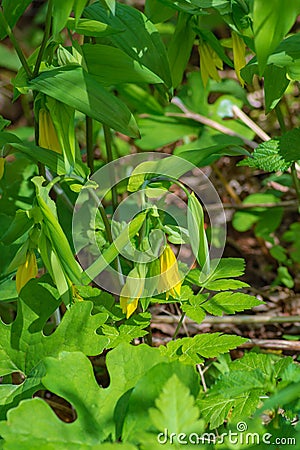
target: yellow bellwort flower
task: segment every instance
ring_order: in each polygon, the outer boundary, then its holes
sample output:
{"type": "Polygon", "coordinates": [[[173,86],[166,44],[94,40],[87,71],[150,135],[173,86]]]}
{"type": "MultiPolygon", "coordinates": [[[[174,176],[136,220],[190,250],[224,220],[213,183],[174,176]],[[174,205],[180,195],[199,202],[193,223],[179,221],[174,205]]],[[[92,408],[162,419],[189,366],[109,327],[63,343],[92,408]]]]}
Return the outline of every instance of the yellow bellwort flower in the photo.
{"type": "Polygon", "coordinates": [[[35,254],[33,250],[29,250],[26,255],[26,258],[24,263],[19,266],[17,271],[16,278],[16,287],[18,294],[25,285],[30,279],[31,279],[36,277],[38,272],[37,263],[35,254]]]}
{"type": "Polygon", "coordinates": [[[133,313],[137,308],[139,298],[143,295],[145,281],[144,277],[140,277],[138,269],[136,267],[130,271],[128,275],[125,283],[121,290],[120,297],[120,305],[124,314],[126,313],[127,320],[133,313]]]}
{"type": "Polygon", "coordinates": [[[217,69],[223,69],[223,62],[217,54],[210,45],[206,42],[203,41],[199,43],[198,49],[200,58],[200,68],[201,76],[203,84],[205,88],[210,77],[216,81],[220,81],[221,79],[217,69]]]}
{"type": "Polygon", "coordinates": [[[232,31],[232,42],[233,50],[234,66],[236,74],[242,86],[244,86],[244,81],[241,76],[240,73],[241,69],[246,65],[245,52],[245,44],[243,40],[236,32],[232,31]]]}
{"type": "Polygon", "coordinates": [[[58,153],[62,154],[62,148],[58,139],[57,133],[55,128],[49,111],[45,108],[41,108],[39,112],[39,146],[45,148],[52,150],[58,153]]]}
{"type": "Polygon", "coordinates": [[[160,256],[160,267],[161,275],[159,283],[159,289],[162,291],[166,291],[166,298],[168,301],[169,295],[176,298],[180,296],[181,290],[182,281],[179,273],[177,261],[174,253],[168,244],[160,256]]]}

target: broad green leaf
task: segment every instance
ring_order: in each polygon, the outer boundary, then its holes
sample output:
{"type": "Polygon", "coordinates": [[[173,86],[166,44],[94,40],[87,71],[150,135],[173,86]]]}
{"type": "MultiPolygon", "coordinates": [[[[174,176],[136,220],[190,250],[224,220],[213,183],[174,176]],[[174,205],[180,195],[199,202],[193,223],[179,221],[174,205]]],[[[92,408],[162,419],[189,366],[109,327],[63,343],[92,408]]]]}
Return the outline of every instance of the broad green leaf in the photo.
{"type": "Polygon", "coordinates": [[[22,210],[18,210],[13,220],[5,234],[1,237],[1,241],[7,246],[15,241],[21,236],[27,232],[32,226],[34,222],[33,220],[27,212],[22,210]]]}
{"type": "Polygon", "coordinates": [[[284,158],[287,164],[300,160],[299,140],[300,136],[300,128],[295,128],[287,132],[279,138],[279,155],[284,158]]]}
{"type": "Polygon", "coordinates": [[[222,316],[223,313],[228,314],[233,314],[237,312],[243,311],[259,305],[263,303],[256,298],[250,295],[242,293],[222,292],[217,294],[202,305],[205,310],[209,313],[218,316],[222,316]]]}
{"type": "Polygon", "coordinates": [[[200,278],[201,286],[206,286],[206,283],[225,278],[229,278],[238,277],[244,274],[245,267],[245,263],[244,259],[240,258],[223,258],[219,260],[217,259],[211,261],[211,271],[209,275],[205,277],[201,274],[200,278]]]}
{"type": "Polygon", "coordinates": [[[101,2],[106,5],[113,15],[114,13],[115,15],[116,4],[116,0],[99,0],[101,1],[99,2],[103,1],[101,2]]]}
{"type": "Polygon", "coordinates": [[[211,358],[227,352],[232,349],[242,344],[248,340],[239,336],[223,335],[219,333],[208,334],[197,335],[192,338],[183,338],[179,340],[169,342],[166,347],[161,347],[162,354],[168,356],[172,360],[178,360],[185,364],[194,365],[203,362],[204,358],[211,358]]]}
{"type": "Polygon", "coordinates": [[[147,113],[153,115],[163,115],[163,108],[153,96],[150,92],[137,85],[129,84],[118,85],[117,89],[122,98],[124,98],[127,104],[133,109],[137,112],[143,113],[147,113]]]}
{"type": "Polygon", "coordinates": [[[121,344],[107,355],[107,366],[110,378],[110,384],[108,388],[104,389],[97,384],[90,361],[81,353],[74,351],[70,353],[64,352],[60,353],[58,358],[51,357],[44,360],[46,374],[42,382],[47,389],[70,402],[76,410],[77,420],[71,424],[65,423],[57,419],[48,405],[38,398],[22,403],[15,411],[15,415],[10,412],[7,423],[1,423],[1,435],[8,442],[12,442],[12,448],[16,438],[20,440],[22,435],[27,446],[23,449],[40,449],[42,442],[49,442],[53,444],[48,450],[52,450],[55,442],[55,450],[76,449],[80,448],[85,449],[95,448],[101,442],[110,436],[115,439],[115,423],[114,411],[120,398],[134,387],[138,381],[149,369],[163,360],[159,350],[143,345],[137,347],[121,344]],[[35,411],[35,421],[24,420],[23,415],[28,410],[35,411]],[[40,447],[29,447],[32,442],[37,442],[40,447]],[[23,426],[19,426],[22,418],[23,426]],[[13,433],[9,432],[13,428],[13,433]],[[83,447],[78,447],[79,443],[83,447]],[[16,434],[15,426],[18,431],[16,434]]]}
{"type": "MultiPolygon", "coordinates": [[[[96,330],[107,320],[107,314],[100,313],[92,316],[91,311],[93,306],[91,302],[77,302],[64,315],[62,321],[54,333],[48,336],[43,335],[43,327],[50,316],[57,308],[59,304],[57,291],[42,278],[30,280],[22,290],[19,298],[17,316],[14,322],[8,325],[0,321],[0,375],[21,371],[26,377],[23,383],[16,388],[12,386],[10,394],[6,399],[9,403],[2,403],[1,410],[2,416],[10,406],[15,406],[22,398],[28,398],[41,387],[41,375],[44,373],[40,362],[47,356],[56,356],[61,351],[67,350],[74,351],[81,351],[88,355],[95,355],[101,353],[108,342],[108,338],[96,334],[96,330]],[[53,290],[56,296],[53,296],[53,290]]],[[[7,384],[2,395],[0,386],[0,398],[5,400],[8,388],[7,384]]]]}
{"type": "Polygon", "coordinates": [[[96,45],[86,44],[82,46],[83,54],[86,64],[88,72],[98,81],[105,86],[122,83],[162,83],[162,80],[145,66],[130,57],[120,49],[105,45],[95,44],[96,45]]]}
{"type": "Polygon", "coordinates": [[[199,418],[199,409],[195,404],[195,400],[185,383],[180,380],[177,374],[173,374],[164,385],[161,393],[155,402],[155,408],[149,409],[150,420],[157,430],[162,430],[162,423],[169,433],[176,433],[177,437],[181,432],[188,434],[194,432],[199,433],[203,431],[203,422],[198,420],[199,418]],[[185,405],[184,410],[182,407],[183,403],[185,405]]]}
{"type": "Polygon", "coordinates": [[[242,148],[243,142],[240,138],[236,137],[223,135],[224,134],[211,133],[211,131],[204,130],[200,137],[191,143],[179,146],[174,151],[174,155],[184,158],[199,167],[203,167],[209,165],[224,155],[234,156],[237,155],[241,155],[250,156],[249,152],[242,148]]]}
{"type": "Polygon", "coordinates": [[[191,15],[183,13],[179,13],[175,30],[174,34],[173,34],[168,47],[168,55],[170,68],[171,72],[173,89],[175,88],[181,83],[184,71],[185,70],[190,57],[196,34],[192,26],[193,24],[193,19],[191,15]]]}
{"type": "Polygon", "coordinates": [[[251,156],[243,160],[238,163],[239,166],[245,166],[258,168],[268,172],[283,171],[287,170],[290,167],[291,163],[286,161],[281,154],[280,149],[280,141],[277,139],[272,139],[258,145],[258,146],[251,155],[251,156]]]}
{"type": "MultiPolygon", "coordinates": [[[[17,2],[13,2],[10,0],[2,0],[1,5],[2,6],[5,18],[11,28],[14,28],[15,25],[26,9],[30,4],[33,0],[18,0],[17,2]]],[[[0,24],[0,40],[4,39],[7,35],[7,34],[4,28],[0,24]]]]}
{"type": "Polygon", "coordinates": [[[77,26],[80,19],[82,13],[86,5],[88,0],[74,0],[74,6],[73,6],[75,17],[76,24],[77,26]]]}
{"type": "MultiPolygon", "coordinates": [[[[138,434],[152,429],[151,418],[149,408],[155,407],[155,402],[162,392],[163,386],[173,376],[177,376],[182,382],[183,390],[187,389],[195,398],[199,391],[199,380],[194,368],[175,362],[162,362],[156,365],[146,372],[133,389],[129,399],[127,401],[126,412],[120,420],[119,427],[122,431],[122,440],[137,443],[138,441],[138,434]]],[[[162,431],[167,427],[168,422],[165,418],[161,423],[158,430],[162,431]]],[[[175,388],[170,395],[170,402],[177,400],[177,393],[175,388]]],[[[154,441],[156,437],[152,435],[154,441]]],[[[173,410],[172,415],[176,412],[173,410]]],[[[181,389],[179,392],[182,393],[181,389]]]]}
{"type": "Polygon", "coordinates": [[[289,84],[289,81],[286,76],[286,72],[285,68],[278,67],[273,64],[268,64],[265,69],[264,74],[264,80],[265,102],[265,108],[266,114],[276,107],[287,88],[289,84]]]}
{"type": "Polygon", "coordinates": [[[66,24],[67,28],[79,34],[86,36],[97,37],[101,37],[108,36],[112,34],[119,33],[123,31],[122,29],[118,29],[111,27],[104,23],[95,20],[83,19],[79,19],[77,23],[74,18],[69,18],[66,24]]]}
{"type": "Polygon", "coordinates": [[[123,33],[117,34],[109,37],[110,42],[114,47],[118,47],[141,64],[145,66],[161,78],[168,87],[172,86],[166,51],[159,34],[157,30],[144,14],[134,8],[118,2],[116,4],[115,13],[108,12],[106,8],[97,1],[85,9],[84,16],[93,20],[98,20],[111,26],[114,28],[125,29],[123,33]]]}
{"type": "Polygon", "coordinates": [[[210,424],[210,429],[214,429],[217,428],[224,423],[228,416],[235,403],[233,399],[229,398],[223,398],[222,396],[216,397],[218,396],[209,396],[199,400],[197,404],[200,410],[200,417],[206,420],[206,422],[210,424]]]}
{"type": "Polygon", "coordinates": [[[140,141],[136,141],[137,146],[144,150],[154,150],[167,144],[172,143],[188,135],[197,135],[199,131],[199,124],[197,124],[193,121],[185,119],[185,120],[180,119],[180,120],[170,117],[162,116],[151,116],[148,118],[140,118],[138,121],[138,125],[140,129],[141,137],[140,141]]]}
{"type": "Polygon", "coordinates": [[[205,274],[209,273],[210,269],[209,252],[208,243],[206,234],[204,226],[204,215],[202,206],[196,197],[193,192],[188,199],[188,228],[190,236],[191,244],[193,252],[201,268],[205,274]]]}
{"type": "Polygon", "coordinates": [[[64,0],[62,3],[61,0],[52,0],[53,6],[52,10],[53,22],[53,33],[55,37],[64,27],[65,27],[72,10],[74,2],[74,0],[64,0]]]}
{"type": "Polygon", "coordinates": [[[296,18],[300,11],[300,0],[291,0],[286,4],[283,5],[281,0],[274,0],[270,2],[262,0],[254,0],[253,11],[253,19],[254,37],[256,52],[258,60],[260,75],[263,74],[269,56],[276,48],[295,22],[296,18]]]}
{"type": "MultiPolygon", "coordinates": [[[[99,443],[99,437],[91,432],[95,424],[89,424],[90,416],[86,413],[86,418],[81,416],[73,424],[68,424],[59,419],[43,399],[37,398],[23,401],[18,408],[12,409],[9,413],[7,422],[0,422],[0,432],[4,439],[4,450],[55,450],[113,450],[117,448],[121,450],[137,450],[137,447],[130,444],[99,443]],[[28,420],[29,416],[35,417],[35,420],[28,420]]],[[[69,372],[71,367],[66,367],[69,372]]],[[[101,434],[99,428],[97,433],[101,434]]],[[[83,403],[87,399],[82,399],[83,403]]]]}
{"type": "MultiPolygon", "coordinates": [[[[65,175],[66,171],[64,161],[62,155],[58,154],[58,153],[51,150],[42,148],[29,143],[9,143],[8,153],[13,153],[18,152],[23,154],[32,161],[36,163],[40,162],[44,164],[55,173],[59,175],[65,175]]],[[[85,179],[88,174],[86,167],[80,162],[76,161],[74,172],[75,173],[84,179],[85,179]]]]}
{"type": "Polygon", "coordinates": [[[174,9],[171,8],[162,4],[159,0],[146,0],[145,5],[145,13],[147,17],[151,20],[151,22],[155,24],[164,22],[168,19],[172,17],[174,14],[174,9]]]}
{"type": "Polygon", "coordinates": [[[141,227],[144,222],[146,215],[145,211],[135,217],[122,231],[115,240],[91,266],[87,269],[83,275],[83,279],[82,282],[87,285],[90,281],[90,279],[93,279],[107,267],[118,255],[121,250],[128,244],[129,240],[135,236],[141,227]]]}
{"type": "Polygon", "coordinates": [[[89,74],[80,67],[72,65],[53,69],[42,73],[36,78],[29,83],[31,88],[44,93],[64,103],[96,120],[132,137],[138,137],[139,135],[135,121],[128,108],[119,100],[107,91],[93,76],[89,74]]]}

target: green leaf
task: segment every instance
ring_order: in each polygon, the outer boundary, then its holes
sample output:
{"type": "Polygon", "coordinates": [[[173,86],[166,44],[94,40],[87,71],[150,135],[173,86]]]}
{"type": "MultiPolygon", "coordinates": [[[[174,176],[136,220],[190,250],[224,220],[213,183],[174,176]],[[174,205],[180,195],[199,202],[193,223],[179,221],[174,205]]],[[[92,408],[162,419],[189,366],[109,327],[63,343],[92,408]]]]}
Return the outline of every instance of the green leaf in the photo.
{"type": "Polygon", "coordinates": [[[280,152],[280,140],[276,139],[272,139],[268,141],[259,144],[250,157],[241,161],[236,165],[241,166],[255,167],[263,170],[267,172],[283,171],[287,170],[290,166],[292,162],[287,162],[283,157],[280,152]]]}
{"type": "Polygon", "coordinates": [[[204,319],[206,315],[206,314],[203,308],[203,303],[207,300],[208,296],[208,294],[201,294],[193,295],[193,294],[189,296],[188,302],[182,302],[181,307],[182,311],[185,312],[188,317],[198,323],[201,323],[204,319]]]}
{"type": "Polygon", "coordinates": [[[131,107],[137,112],[159,115],[163,115],[163,108],[153,96],[148,89],[146,90],[139,86],[131,84],[124,84],[120,85],[119,84],[117,89],[121,96],[121,98],[125,98],[127,104],[131,107]]]}
{"type": "MultiPolygon", "coordinates": [[[[137,443],[139,434],[143,433],[147,430],[152,430],[152,427],[149,408],[153,408],[157,399],[162,392],[163,386],[173,376],[177,376],[183,386],[184,390],[188,390],[195,398],[199,391],[199,380],[194,368],[184,365],[177,362],[162,362],[156,365],[146,372],[133,389],[126,405],[126,415],[124,414],[119,423],[119,428],[122,429],[122,440],[137,443]]],[[[178,393],[183,391],[176,392],[175,388],[170,395],[170,402],[176,402],[178,393]]],[[[166,419],[160,423],[158,430],[163,431],[167,426],[166,419]]],[[[154,444],[157,435],[152,435],[152,441],[154,444]]]]}
{"type": "MultiPolygon", "coordinates": [[[[26,9],[30,4],[32,0],[18,0],[18,2],[13,2],[10,0],[3,0],[1,4],[4,14],[6,20],[11,28],[15,28],[14,27],[19,19],[25,11],[26,9]]],[[[3,40],[7,35],[6,31],[5,30],[1,24],[0,27],[0,40],[3,40]]]]}
{"type": "Polygon", "coordinates": [[[265,105],[265,110],[266,114],[276,107],[283,95],[289,85],[289,81],[286,76],[286,72],[285,68],[278,67],[273,64],[269,64],[265,69],[264,76],[265,105]]]}
{"type": "Polygon", "coordinates": [[[247,339],[238,336],[230,335],[223,335],[220,333],[214,333],[210,334],[197,335],[192,338],[185,338],[169,342],[166,347],[161,347],[162,354],[166,355],[172,360],[179,360],[181,363],[194,365],[203,362],[204,358],[210,358],[215,357],[223,353],[225,353],[247,341],[247,339]]]}
{"type": "Polygon", "coordinates": [[[1,241],[6,245],[11,244],[28,231],[33,225],[34,221],[30,216],[27,211],[18,210],[14,218],[5,234],[1,237],[1,241]]]}
{"type": "Polygon", "coordinates": [[[172,78],[172,83],[174,89],[181,83],[183,75],[190,57],[196,34],[192,26],[193,17],[189,14],[183,13],[179,13],[175,30],[174,34],[173,34],[168,47],[168,54],[169,62],[172,78]]]}
{"type": "Polygon", "coordinates": [[[173,16],[175,12],[174,9],[170,8],[169,7],[164,5],[158,0],[146,0],[145,7],[145,13],[151,22],[155,24],[165,22],[165,21],[173,16]]]}
{"type": "Polygon", "coordinates": [[[209,276],[205,277],[201,274],[200,278],[201,286],[206,287],[207,283],[211,283],[212,281],[219,280],[225,278],[229,278],[238,277],[244,274],[245,266],[245,260],[241,258],[223,258],[219,260],[215,259],[211,261],[211,270],[209,276]]]}
{"type": "Polygon", "coordinates": [[[56,299],[53,295],[53,288],[42,279],[31,279],[22,290],[19,299],[17,316],[14,323],[7,325],[0,321],[0,374],[4,375],[14,372],[22,372],[26,377],[23,383],[17,386],[6,387],[3,395],[0,388],[1,409],[2,419],[7,409],[17,404],[21,399],[29,397],[41,387],[41,376],[43,372],[41,361],[47,356],[56,356],[61,351],[67,350],[74,351],[81,351],[88,355],[95,355],[100,353],[108,343],[108,338],[98,335],[94,332],[106,321],[108,315],[102,313],[91,316],[92,302],[79,302],[73,305],[64,315],[62,321],[54,333],[49,336],[43,335],[43,327],[50,316],[56,310],[59,305],[56,291],[56,299]],[[6,393],[10,389],[9,397],[6,393]]]}
{"type": "Polygon", "coordinates": [[[130,325],[124,324],[117,328],[116,326],[103,325],[101,328],[103,335],[107,337],[109,341],[106,347],[108,349],[117,347],[121,343],[129,343],[133,341],[133,339],[138,338],[145,336],[149,332],[143,329],[149,325],[148,323],[141,325],[130,325]]]}
{"type": "Polygon", "coordinates": [[[145,66],[130,57],[120,49],[105,45],[95,44],[84,44],[82,48],[88,72],[100,83],[106,86],[122,83],[162,83],[162,79],[152,72],[145,66]]]}
{"type": "Polygon", "coordinates": [[[80,20],[80,17],[87,3],[87,0],[74,0],[74,8],[73,6],[75,17],[76,24],[77,26],[80,20]]]}
{"type": "Polygon", "coordinates": [[[148,118],[140,118],[138,121],[138,125],[140,129],[141,136],[141,140],[135,142],[137,146],[144,150],[153,150],[176,141],[185,136],[192,135],[197,135],[200,126],[189,120],[179,120],[174,118],[162,116],[151,116],[148,118]]]}
{"type": "Polygon", "coordinates": [[[230,411],[235,403],[233,399],[214,396],[211,396],[206,398],[200,399],[197,404],[198,404],[201,413],[200,417],[205,419],[210,425],[210,429],[214,429],[217,428],[224,423],[225,420],[228,416],[230,411]]]}
{"type": "Polygon", "coordinates": [[[84,71],[81,67],[72,65],[53,69],[42,73],[36,78],[29,83],[31,88],[44,93],[64,103],[96,120],[105,124],[131,137],[138,137],[139,133],[134,119],[127,107],[119,100],[111,94],[91,75],[84,71]]]}
{"type": "Polygon", "coordinates": [[[267,2],[263,0],[255,0],[253,8],[253,18],[254,38],[256,51],[259,67],[260,74],[261,76],[267,63],[268,57],[276,48],[295,22],[296,18],[300,11],[300,0],[291,0],[283,6],[281,0],[274,0],[271,2],[267,2]]]}
{"type": "Polygon", "coordinates": [[[61,0],[52,0],[53,4],[52,12],[53,22],[53,33],[55,37],[64,27],[65,27],[72,10],[74,2],[74,0],[64,0],[64,2],[61,2],[61,0]]]}
{"type": "Polygon", "coordinates": [[[107,267],[118,255],[121,250],[128,244],[129,240],[135,236],[141,227],[144,222],[147,213],[144,211],[135,217],[122,231],[115,240],[91,266],[85,271],[82,282],[88,284],[92,278],[93,279],[107,267]]]}
{"type": "Polygon", "coordinates": [[[164,385],[161,393],[154,403],[156,407],[149,410],[150,420],[157,430],[162,430],[162,424],[164,424],[164,428],[167,428],[168,433],[176,433],[176,437],[181,433],[199,433],[203,431],[203,422],[198,420],[199,416],[199,410],[195,403],[195,399],[191,394],[187,386],[174,373],[164,385]],[[182,409],[183,404],[186,406],[182,409]]]}
{"type": "Polygon", "coordinates": [[[204,226],[204,215],[202,206],[194,194],[193,192],[188,199],[188,228],[190,236],[192,250],[202,270],[205,274],[209,273],[210,269],[209,251],[207,238],[204,226]]]}
{"type": "Polygon", "coordinates": [[[246,283],[239,280],[229,279],[219,279],[205,284],[205,288],[214,291],[218,291],[235,290],[246,287],[249,287],[249,284],[246,283]]]}
{"type": "Polygon", "coordinates": [[[218,316],[222,316],[223,313],[228,314],[234,314],[234,313],[250,309],[255,306],[261,305],[263,302],[252,296],[247,294],[242,293],[222,292],[217,294],[202,305],[203,308],[209,313],[218,316]]]}
{"type": "Polygon", "coordinates": [[[43,177],[33,177],[31,181],[34,183],[36,190],[36,197],[43,219],[43,231],[51,243],[56,256],[65,274],[73,283],[79,283],[81,278],[82,270],[75,258],[73,254],[69,243],[65,234],[62,229],[60,224],[56,216],[56,207],[49,197],[49,188],[42,186],[44,179],[43,177]]]}
{"type": "Polygon", "coordinates": [[[119,33],[123,31],[122,29],[118,29],[111,27],[104,23],[95,20],[85,19],[79,19],[76,24],[75,18],[69,18],[66,24],[67,28],[77,33],[85,36],[98,37],[103,37],[108,36],[112,34],[119,33]]]}
{"type": "MultiPolygon", "coordinates": [[[[90,361],[81,353],[75,351],[71,353],[62,352],[57,359],[52,357],[45,359],[45,376],[42,381],[44,386],[53,393],[64,398],[72,404],[77,414],[77,420],[71,424],[65,423],[58,419],[47,404],[39,398],[22,402],[19,407],[9,412],[8,421],[0,424],[1,435],[12,449],[17,439],[20,444],[22,438],[23,447],[17,446],[18,450],[54,449],[59,450],[72,449],[77,450],[79,446],[83,449],[98,448],[101,442],[110,436],[115,440],[115,428],[114,411],[119,400],[125,393],[133,388],[141,377],[152,367],[163,360],[158,349],[150,348],[144,344],[137,347],[122,344],[107,354],[107,367],[110,378],[110,384],[108,388],[104,389],[97,384],[90,361]],[[24,420],[24,414],[28,416],[28,411],[34,411],[35,421],[24,420]],[[49,443],[49,447],[44,446],[43,443],[49,443]]],[[[123,444],[125,449],[132,449],[128,444],[123,444]]],[[[101,448],[105,449],[106,443],[101,448]]]]}
{"type": "Polygon", "coordinates": [[[98,1],[86,8],[84,14],[87,18],[100,21],[118,29],[126,29],[123,33],[117,34],[108,38],[114,47],[118,47],[141,64],[145,66],[162,79],[169,88],[171,85],[171,80],[166,51],[159,34],[153,24],[149,21],[147,17],[135,8],[117,2],[114,14],[110,12],[99,2],[98,1]]]}
{"type": "Polygon", "coordinates": [[[284,158],[287,164],[298,161],[300,158],[299,142],[300,134],[300,128],[294,128],[294,129],[287,131],[283,136],[279,138],[279,155],[284,158]]]}

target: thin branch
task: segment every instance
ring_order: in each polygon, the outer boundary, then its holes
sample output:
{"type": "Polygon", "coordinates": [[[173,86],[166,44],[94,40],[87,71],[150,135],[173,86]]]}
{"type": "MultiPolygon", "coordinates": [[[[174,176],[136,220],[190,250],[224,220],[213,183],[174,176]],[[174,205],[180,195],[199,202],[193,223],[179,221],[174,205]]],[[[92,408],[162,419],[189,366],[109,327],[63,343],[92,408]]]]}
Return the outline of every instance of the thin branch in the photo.
{"type": "Polygon", "coordinates": [[[299,352],[300,350],[300,342],[298,341],[279,340],[273,339],[275,340],[269,339],[251,339],[250,341],[243,344],[238,348],[252,348],[256,346],[261,347],[268,349],[272,349],[286,351],[295,351],[299,352]]]}
{"type": "MultiPolygon", "coordinates": [[[[245,210],[255,208],[270,208],[283,207],[290,210],[297,210],[297,205],[295,204],[295,200],[286,200],[286,201],[267,203],[256,203],[258,204],[253,203],[243,204],[245,203],[237,204],[233,204],[223,203],[222,205],[224,209],[245,210]]],[[[206,209],[210,210],[219,209],[221,205],[217,204],[211,204],[206,206],[206,209]]]]}
{"type": "Polygon", "coordinates": [[[235,117],[239,119],[247,126],[253,131],[254,131],[256,135],[260,137],[263,141],[267,141],[271,139],[265,131],[260,128],[257,124],[238,107],[235,105],[232,106],[232,111],[235,117]]]}
{"type": "MultiPolygon", "coordinates": [[[[267,324],[290,323],[300,323],[300,315],[292,316],[273,316],[265,315],[259,314],[261,315],[238,315],[218,317],[208,316],[200,323],[207,325],[232,324],[237,325],[244,324],[267,324]]],[[[173,317],[164,315],[158,316],[153,315],[152,322],[154,324],[164,323],[167,324],[175,324],[179,321],[181,325],[183,318],[178,316],[173,317]]],[[[185,321],[188,324],[192,324],[196,327],[200,326],[192,320],[187,317],[186,316],[185,321]]]]}
{"type": "Polygon", "coordinates": [[[0,23],[5,30],[10,40],[14,47],[22,65],[26,73],[29,78],[32,78],[32,73],[25,57],[13,33],[4,15],[2,8],[0,8],[0,23]]]}
{"type": "Polygon", "coordinates": [[[247,139],[244,136],[236,132],[213,120],[201,115],[188,110],[181,100],[177,97],[174,97],[171,102],[177,106],[177,107],[183,111],[183,114],[177,113],[166,113],[166,116],[175,117],[182,117],[191,119],[202,124],[210,127],[222,133],[242,139],[245,144],[254,149],[259,145],[255,142],[247,139]]]}
{"type": "Polygon", "coordinates": [[[94,172],[94,158],[93,137],[93,122],[91,117],[87,116],[86,117],[86,144],[87,160],[87,164],[90,170],[91,174],[91,176],[94,172]]]}
{"type": "MultiPolygon", "coordinates": [[[[107,161],[108,163],[113,161],[112,146],[112,138],[110,128],[105,124],[103,124],[104,135],[106,148],[107,156],[107,161]]],[[[113,211],[115,211],[118,205],[118,200],[117,189],[115,183],[114,175],[115,174],[111,173],[111,178],[112,176],[111,182],[112,186],[111,189],[112,199],[112,203],[113,211]]]]}
{"type": "Polygon", "coordinates": [[[45,29],[42,42],[39,51],[35,65],[33,73],[33,78],[37,77],[39,73],[40,66],[42,61],[47,42],[49,38],[51,29],[52,9],[52,0],[49,0],[48,5],[48,7],[45,22],[45,29]]]}

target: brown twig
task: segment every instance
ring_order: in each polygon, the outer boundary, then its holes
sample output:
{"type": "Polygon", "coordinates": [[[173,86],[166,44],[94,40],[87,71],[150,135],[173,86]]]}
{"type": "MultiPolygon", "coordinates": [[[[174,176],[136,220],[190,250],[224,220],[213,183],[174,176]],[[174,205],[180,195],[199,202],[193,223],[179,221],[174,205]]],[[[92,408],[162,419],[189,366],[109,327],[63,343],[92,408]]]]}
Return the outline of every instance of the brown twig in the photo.
{"type": "MultiPolygon", "coordinates": [[[[211,316],[207,316],[201,323],[206,325],[231,324],[237,325],[246,324],[267,324],[290,323],[295,323],[300,322],[300,315],[292,316],[273,316],[265,315],[259,314],[261,315],[239,315],[216,317],[211,316]]],[[[163,315],[159,316],[153,316],[152,321],[153,324],[165,323],[166,324],[177,324],[180,319],[180,316],[167,316],[163,315]]],[[[187,317],[186,316],[184,320],[186,324],[193,324],[194,327],[199,327],[200,325],[196,323],[192,320],[187,317]]]]}

